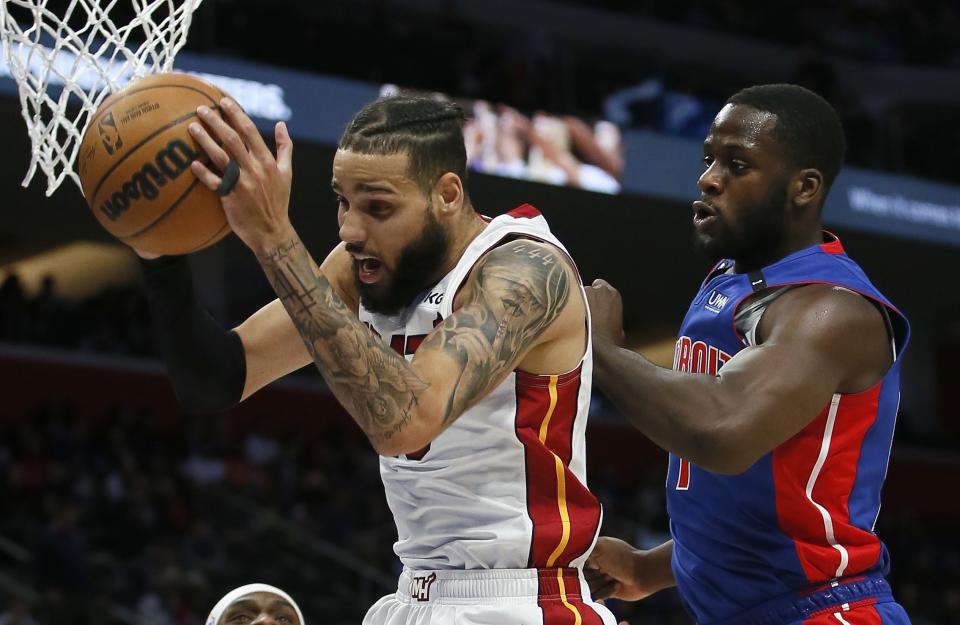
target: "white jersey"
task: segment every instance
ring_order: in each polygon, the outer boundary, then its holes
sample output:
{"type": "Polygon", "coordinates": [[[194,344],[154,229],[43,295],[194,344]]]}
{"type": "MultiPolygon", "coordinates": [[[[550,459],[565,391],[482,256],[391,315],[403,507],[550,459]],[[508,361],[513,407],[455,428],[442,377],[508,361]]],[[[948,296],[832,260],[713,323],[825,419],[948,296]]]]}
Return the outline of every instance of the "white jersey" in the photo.
{"type": "Polygon", "coordinates": [[[606,607],[593,601],[582,571],[575,568],[550,569],[511,569],[414,571],[406,570],[401,574],[396,592],[380,599],[367,613],[361,625],[576,625],[616,625],[617,620],[606,607]]]}
{"type": "MultiPolygon", "coordinates": [[[[601,506],[585,485],[585,432],[592,381],[592,359],[587,318],[587,348],[578,368],[558,375],[537,375],[515,370],[475,406],[466,411],[422,452],[401,457],[380,457],[381,478],[399,532],[394,550],[407,569],[507,569],[582,566],[596,539],[601,519],[601,506]]],[[[494,219],[470,244],[452,271],[416,299],[414,304],[393,318],[374,314],[360,306],[360,318],[409,360],[433,327],[451,314],[454,296],[480,257],[508,239],[520,237],[544,241],[567,253],[560,242],[551,234],[545,220],[535,208],[525,205],[494,219]]]]}

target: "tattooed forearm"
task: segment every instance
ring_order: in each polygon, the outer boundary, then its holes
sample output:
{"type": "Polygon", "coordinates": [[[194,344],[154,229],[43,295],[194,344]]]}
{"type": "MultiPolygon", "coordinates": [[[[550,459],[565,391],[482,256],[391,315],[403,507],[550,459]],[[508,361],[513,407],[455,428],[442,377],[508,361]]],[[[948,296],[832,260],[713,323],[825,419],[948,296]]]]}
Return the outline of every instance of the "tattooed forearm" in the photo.
{"type": "Polygon", "coordinates": [[[364,326],[340,298],[324,276],[317,276],[299,238],[294,238],[259,259],[269,280],[299,332],[325,381],[375,445],[395,450],[417,439],[417,448],[488,393],[509,373],[549,326],[561,315],[570,297],[572,271],[561,252],[549,245],[525,240],[512,241],[488,253],[474,268],[456,312],[442,322],[421,344],[411,364],[364,326]],[[399,444],[387,445],[398,434],[412,429],[415,417],[419,433],[399,444]],[[422,405],[430,406],[430,414],[423,413],[422,405]],[[434,374],[443,380],[438,386],[434,374]],[[427,418],[426,431],[421,427],[427,418]]]}
{"type": "Polygon", "coordinates": [[[489,392],[516,364],[519,357],[533,342],[562,312],[569,298],[570,282],[567,265],[560,252],[553,247],[519,239],[493,251],[482,260],[474,272],[475,282],[471,287],[475,295],[428,337],[422,347],[442,350],[457,362],[459,367],[457,379],[447,401],[443,419],[444,423],[456,417],[489,392]]]}
{"type": "Polygon", "coordinates": [[[265,274],[301,335],[314,361],[330,388],[375,445],[388,440],[408,426],[419,395],[430,386],[416,374],[406,361],[359,322],[357,317],[343,302],[323,275],[316,275],[312,268],[310,258],[299,238],[295,237],[259,258],[265,274]]]}

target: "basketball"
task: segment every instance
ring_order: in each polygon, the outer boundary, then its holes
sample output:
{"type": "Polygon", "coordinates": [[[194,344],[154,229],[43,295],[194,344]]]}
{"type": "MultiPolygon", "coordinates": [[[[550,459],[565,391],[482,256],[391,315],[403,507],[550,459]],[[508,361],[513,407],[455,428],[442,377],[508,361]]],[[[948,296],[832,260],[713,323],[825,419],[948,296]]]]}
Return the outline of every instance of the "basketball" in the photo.
{"type": "Polygon", "coordinates": [[[216,109],[223,94],[218,88],[196,77],[178,73],[150,75],[134,82],[107,98],[93,115],[80,145],[78,171],[85,199],[98,221],[119,240],[144,252],[166,255],[184,254],[204,248],[223,238],[230,231],[218,196],[199,181],[190,170],[190,163],[197,158],[208,163],[208,157],[189,134],[188,125],[195,120],[197,105],[205,105],[216,109]]]}

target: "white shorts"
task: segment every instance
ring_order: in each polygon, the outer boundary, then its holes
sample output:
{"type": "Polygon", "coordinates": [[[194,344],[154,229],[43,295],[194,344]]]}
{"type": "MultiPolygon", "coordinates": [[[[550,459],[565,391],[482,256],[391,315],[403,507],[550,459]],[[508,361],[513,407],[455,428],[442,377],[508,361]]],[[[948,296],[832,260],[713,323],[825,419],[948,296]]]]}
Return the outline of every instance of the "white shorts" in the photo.
{"type": "Polygon", "coordinates": [[[593,602],[581,570],[573,568],[554,569],[513,569],[417,571],[405,570],[399,580],[397,593],[384,597],[371,607],[363,621],[363,625],[617,625],[614,616],[602,605],[593,602]]]}

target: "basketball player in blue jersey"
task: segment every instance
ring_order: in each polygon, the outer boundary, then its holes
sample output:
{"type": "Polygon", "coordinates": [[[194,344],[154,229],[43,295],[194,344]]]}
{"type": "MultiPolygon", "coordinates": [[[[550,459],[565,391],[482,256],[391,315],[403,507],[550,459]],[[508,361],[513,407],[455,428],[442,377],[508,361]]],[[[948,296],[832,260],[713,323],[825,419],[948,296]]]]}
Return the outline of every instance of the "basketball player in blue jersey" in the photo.
{"type": "Polygon", "coordinates": [[[332,182],[342,243],[317,267],[288,220],[288,205],[292,175],[292,142],[282,122],[276,127],[277,155],[271,153],[247,115],[229,98],[221,102],[224,118],[201,106],[191,131],[214,165],[192,164],[195,175],[219,194],[232,229],[255,254],[278,297],[230,333],[219,327],[196,306],[183,259],[156,259],[145,266],[151,306],[168,366],[180,399],[191,408],[223,409],[312,360],[328,385],[380,454],[380,473],[399,536],[394,549],[405,567],[396,591],[372,607],[363,622],[368,625],[404,625],[500,623],[506,625],[613,624],[611,613],[591,600],[581,569],[596,539],[601,519],[600,505],[585,485],[585,429],[591,389],[592,352],[585,294],[574,265],[537,210],[527,204],[491,220],[475,212],[467,192],[463,116],[456,105],[424,98],[397,97],[378,100],[363,108],[347,126],[334,159],[332,182]]]}
{"type": "Polygon", "coordinates": [[[871,283],[833,235],[820,229],[821,208],[844,158],[843,130],[834,109],[818,95],[794,85],[765,85],[746,89],[731,97],[715,118],[704,144],[704,171],[698,182],[701,196],[691,207],[697,247],[717,261],[694,298],[681,327],[672,370],[660,368],[620,346],[623,336],[621,298],[611,286],[599,280],[587,291],[592,312],[597,382],[632,424],[670,453],[666,492],[672,540],[649,551],[636,550],[619,540],[602,538],[592,557],[598,594],[636,600],[674,584],[691,614],[701,625],[903,625],[910,622],[884,579],[890,563],[886,548],[874,532],[899,401],[899,361],[909,335],[908,321],[871,283]]]}

